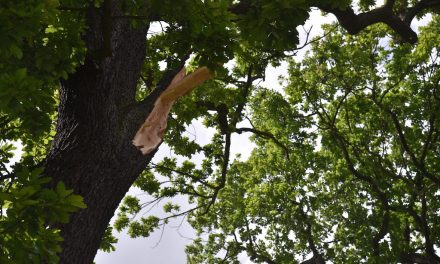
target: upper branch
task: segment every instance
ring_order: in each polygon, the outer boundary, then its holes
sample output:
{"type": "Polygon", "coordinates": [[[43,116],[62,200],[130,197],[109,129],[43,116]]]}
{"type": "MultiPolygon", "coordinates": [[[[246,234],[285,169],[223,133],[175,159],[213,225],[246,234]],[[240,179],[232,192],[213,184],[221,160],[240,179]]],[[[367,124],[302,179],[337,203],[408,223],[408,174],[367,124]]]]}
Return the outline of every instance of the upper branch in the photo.
{"type": "MultiPolygon", "coordinates": [[[[440,0],[421,0],[414,4],[413,6],[405,8],[398,14],[393,11],[395,0],[386,0],[383,6],[373,9],[369,11],[356,14],[351,6],[344,9],[340,9],[330,6],[332,5],[318,4],[314,5],[324,11],[335,15],[341,26],[345,28],[350,34],[356,34],[368,26],[378,23],[384,23],[390,27],[401,37],[403,41],[413,44],[417,42],[417,35],[415,31],[411,29],[410,25],[412,20],[418,15],[424,14],[428,9],[438,7],[440,6],[440,0]]],[[[254,7],[253,1],[249,0],[242,0],[230,6],[228,10],[232,13],[239,15],[245,14],[254,7]]]]}
{"type": "Polygon", "coordinates": [[[421,0],[412,7],[408,8],[407,12],[403,16],[403,20],[405,23],[409,25],[414,18],[415,16],[423,14],[424,11],[430,8],[436,7],[440,7],[440,0],[421,0]]]}
{"type": "MultiPolygon", "coordinates": [[[[356,15],[354,11],[350,6],[343,10],[324,5],[318,5],[317,7],[324,11],[335,15],[342,27],[343,27],[351,34],[356,34],[368,26],[378,23],[385,23],[390,27],[406,42],[413,44],[417,41],[417,34],[411,29],[410,24],[411,20],[407,21],[401,18],[393,12],[393,7],[394,1],[387,1],[384,6],[365,12],[356,15]]],[[[434,0],[438,2],[440,0],[434,0]]]]}

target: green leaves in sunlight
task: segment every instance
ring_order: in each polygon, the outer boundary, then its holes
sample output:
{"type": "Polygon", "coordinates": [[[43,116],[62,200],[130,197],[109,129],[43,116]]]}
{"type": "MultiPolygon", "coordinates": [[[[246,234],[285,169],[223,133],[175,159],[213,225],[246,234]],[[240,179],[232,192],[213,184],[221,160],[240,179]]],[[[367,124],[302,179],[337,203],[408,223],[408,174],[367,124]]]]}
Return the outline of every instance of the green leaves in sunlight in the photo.
{"type": "Polygon", "coordinates": [[[130,225],[130,227],[128,231],[129,235],[134,238],[137,237],[147,237],[159,226],[160,220],[158,217],[154,216],[149,216],[147,217],[143,217],[136,221],[133,221],[130,225]]]}
{"type": "Polygon", "coordinates": [[[119,241],[118,240],[112,233],[113,228],[110,226],[108,226],[105,231],[104,235],[101,241],[100,248],[102,251],[109,253],[116,250],[115,244],[119,241]]]}

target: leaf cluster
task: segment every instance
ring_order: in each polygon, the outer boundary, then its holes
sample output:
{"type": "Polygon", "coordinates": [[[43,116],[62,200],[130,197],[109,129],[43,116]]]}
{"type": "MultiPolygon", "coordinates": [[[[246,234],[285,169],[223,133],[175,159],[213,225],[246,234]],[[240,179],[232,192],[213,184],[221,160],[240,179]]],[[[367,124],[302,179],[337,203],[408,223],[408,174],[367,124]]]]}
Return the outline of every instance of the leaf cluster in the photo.
{"type": "Polygon", "coordinates": [[[58,263],[58,253],[62,250],[59,244],[62,240],[59,231],[55,226],[58,223],[67,223],[69,220],[69,215],[78,209],[86,207],[81,196],[73,195],[72,191],[65,188],[64,184],[59,183],[54,190],[45,188],[45,186],[50,180],[50,178],[41,176],[42,169],[41,168],[28,171],[26,167],[20,169],[16,169],[16,179],[5,188],[3,186],[0,190],[0,203],[2,206],[2,210],[0,218],[0,230],[2,234],[0,241],[0,259],[2,263],[58,263]]]}

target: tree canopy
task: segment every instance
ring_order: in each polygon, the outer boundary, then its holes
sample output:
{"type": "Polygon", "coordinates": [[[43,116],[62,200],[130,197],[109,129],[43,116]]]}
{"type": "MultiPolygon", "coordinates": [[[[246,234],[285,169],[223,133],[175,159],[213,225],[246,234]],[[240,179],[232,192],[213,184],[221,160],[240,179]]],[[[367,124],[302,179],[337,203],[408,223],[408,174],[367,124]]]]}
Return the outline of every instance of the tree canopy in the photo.
{"type": "Polygon", "coordinates": [[[287,0],[197,1],[113,1],[109,0],[81,1],[6,1],[0,3],[0,199],[2,206],[0,218],[0,263],[91,263],[97,249],[112,250],[115,241],[109,221],[130,186],[136,186],[158,200],[172,198],[163,208],[170,218],[136,217],[147,206],[136,197],[126,196],[120,206],[114,228],[120,231],[126,228],[133,237],[146,236],[173,217],[186,216],[197,232],[197,239],[187,249],[189,263],[238,263],[237,256],[244,253],[257,263],[398,263],[438,263],[439,227],[439,88],[439,0],[387,1],[380,7],[375,1],[307,1],[287,0]],[[154,102],[185,63],[190,70],[207,65],[217,76],[178,101],[173,108],[164,140],[176,154],[187,158],[183,163],[169,157],[156,164],[149,162],[154,154],[143,156],[131,143],[134,134],[153,107],[154,102]],[[335,15],[340,25],[326,25],[323,37],[308,41],[311,51],[299,62],[291,58],[300,46],[297,28],[307,20],[312,7],[335,15]],[[277,65],[284,60],[289,60],[288,84],[282,92],[258,85],[269,64],[277,65]],[[231,136],[235,133],[249,133],[257,146],[248,160],[242,161],[230,156],[231,136]],[[196,118],[216,131],[210,143],[202,145],[183,135],[187,126],[196,118]],[[432,21],[417,34],[411,27],[411,21],[428,13],[432,15],[432,21]],[[192,208],[183,212],[172,200],[177,195],[187,195],[192,208]],[[21,159],[11,167],[16,141],[24,147],[21,159]],[[154,23],[163,27],[159,33],[148,31],[154,23]],[[190,159],[196,154],[204,156],[200,165],[190,159]],[[234,66],[229,70],[225,64],[232,60],[234,66]]]}
{"type": "MultiPolygon", "coordinates": [[[[186,155],[201,152],[206,156],[200,167],[190,160],[180,163],[175,160],[167,158],[152,167],[159,176],[167,177],[161,183],[149,172],[141,176],[134,185],[154,195],[155,200],[179,194],[188,194],[193,208],[183,213],[176,204],[168,203],[164,208],[171,216],[189,212],[189,221],[200,236],[187,249],[190,263],[238,263],[237,256],[244,252],[256,263],[390,263],[438,263],[437,251],[439,243],[439,166],[439,84],[440,34],[439,20],[436,16],[421,32],[417,46],[396,44],[382,25],[372,27],[353,37],[331,24],[325,27],[325,37],[312,43],[312,49],[302,61],[290,60],[288,84],[282,92],[251,84],[252,76],[248,75],[248,82],[237,80],[247,76],[236,76],[237,87],[218,82],[228,92],[246,90],[248,95],[245,107],[227,100],[233,96],[224,96],[226,109],[247,109],[241,113],[222,111],[221,103],[212,112],[200,111],[206,124],[217,124],[218,131],[211,144],[200,146],[193,142],[180,142],[171,134],[167,142],[177,154],[186,155]],[[231,133],[252,132],[256,147],[247,161],[232,160],[226,170],[223,161],[230,160],[227,148],[231,133]],[[234,122],[237,116],[248,119],[252,127],[242,127],[234,122]],[[226,124],[225,137],[221,137],[223,119],[226,124]]],[[[165,225],[168,220],[150,216],[131,222],[131,217],[152,205],[129,195],[124,201],[115,227],[119,230],[128,226],[131,236],[148,236],[154,227],[165,225]]],[[[212,83],[198,89],[190,98],[183,99],[174,113],[177,120],[183,120],[187,112],[209,104],[200,100],[215,100],[206,96],[206,89],[213,89],[212,83]]]]}

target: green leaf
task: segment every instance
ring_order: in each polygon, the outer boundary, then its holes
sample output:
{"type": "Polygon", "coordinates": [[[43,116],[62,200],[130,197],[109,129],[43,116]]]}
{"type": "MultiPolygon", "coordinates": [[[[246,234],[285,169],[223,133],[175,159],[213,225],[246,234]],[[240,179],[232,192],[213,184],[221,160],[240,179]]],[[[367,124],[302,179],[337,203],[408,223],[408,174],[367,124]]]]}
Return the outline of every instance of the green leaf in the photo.
{"type": "Polygon", "coordinates": [[[10,51],[13,56],[18,59],[22,59],[23,55],[23,53],[21,49],[17,46],[16,45],[13,45],[10,47],[10,51]]]}
{"type": "Polygon", "coordinates": [[[81,196],[77,195],[71,195],[66,198],[67,203],[75,207],[83,209],[88,207],[87,206],[84,202],[83,198],[81,196]]]}

